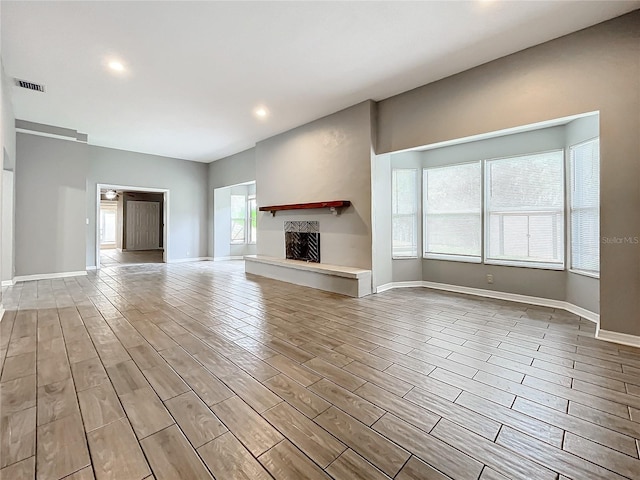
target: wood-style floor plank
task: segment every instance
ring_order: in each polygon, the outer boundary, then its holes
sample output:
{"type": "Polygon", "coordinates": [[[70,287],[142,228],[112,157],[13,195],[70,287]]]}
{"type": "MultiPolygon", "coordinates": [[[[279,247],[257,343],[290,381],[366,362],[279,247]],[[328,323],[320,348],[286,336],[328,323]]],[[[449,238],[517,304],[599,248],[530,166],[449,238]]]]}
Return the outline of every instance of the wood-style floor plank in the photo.
{"type": "Polygon", "coordinates": [[[225,433],[227,429],[203,401],[192,392],[188,392],[166,401],[165,405],[193,446],[197,448],[225,433]]]}
{"type": "Polygon", "coordinates": [[[331,407],[315,419],[316,422],[388,475],[394,477],[410,456],[409,452],[390,441],[375,431],[335,407],[331,407]]]}
{"type": "Polygon", "coordinates": [[[287,440],[284,440],[260,456],[259,460],[276,480],[300,479],[317,480],[330,480],[331,478],[287,440]]]}
{"type": "Polygon", "coordinates": [[[505,480],[509,478],[640,478],[640,349],[596,340],[594,324],[562,310],[425,289],[398,289],[362,298],[352,298],[245,274],[242,261],[131,265],[111,263],[87,276],[19,283],[4,289],[3,304],[7,310],[0,327],[0,476],[9,479],[53,478],[63,480],[120,479],[213,478],[250,480],[320,478],[343,480],[505,480]]]}
{"type": "Polygon", "coordinates": [[[263,414],[266,420],[278,429],[282,435],[288,439],[299,449],[324,469],[345,450],[346,446],[337,440],[330,434],[292,407],[285,403],[280,403],[263,414]]]}
{"type": "Polygon", "coordinates": [[[313,418],[329,408],[331,404],[314,393],[283,374],[279,374],[265,381],[264,384],[280,397],[293,406],[308,417],[313,418]]]}
{"type": "Polygon", "coordinates": [[[211,407],[218,418],[223,419],[226,426],[248,449],[254,456],[258,456],[281,441],[283,438],[275,429],[238,397],[233,397],[211,407]]]}
{"type": "Polygon", "coordinates": [[[80,414],[77,413],[41,426],[37,427],[37,460],[36,464],[38,478],[53,478],[58,479],[71,474],[91,464],[87,447],[87,443],[80,414]]]}
{"type": "Polygon", "coordinates": [[[156,479],[161,480],[174,480],[178,478],[185,480],[200,480],[213,479],[213,477],[177,426],[175,424],[141,440],[141,444],[156,479]]]}
{"type": "Polygon", "coordinates": [[[477,479],[482,469],[483,464],[436,438],[423,432],[397,417],[391,414],[386,414],[372,427],[377,431],[383,434],[387,438],[400,445],[430,465],[454,478],[465,480],[477,479]]]}
{"type": "Polygon", "coordinates": [[[108,479],[125,479],[137,480],[145,478],[150,474],[150,469],[128,421],[122,418],[89,432],[87,436],[95,474],[97,480],[108,479]]]}
{"type": "Polygon", "coordinates": [[[256,480],[270,480],[271,477],[264,468],[238,440],[234,437],[232,433],[228,432],[200,447],[197,451],[216,478],[221,479],[256,480]]]}

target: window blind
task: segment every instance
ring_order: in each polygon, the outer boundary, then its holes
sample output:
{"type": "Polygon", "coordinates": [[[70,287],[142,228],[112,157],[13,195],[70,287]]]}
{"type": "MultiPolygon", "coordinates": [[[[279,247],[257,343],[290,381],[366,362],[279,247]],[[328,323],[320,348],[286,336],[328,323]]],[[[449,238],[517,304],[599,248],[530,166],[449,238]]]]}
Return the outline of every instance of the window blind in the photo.
{"type": "Polygon", "coordinates": [[[600,246],[599,233],[600,173],[599,138],[570,147],[570,158],[571,188],[570,192],[571,260],[571,268],[596,274],[599,270],[599,254],[600,246]]]}
{"type": "Polygon", "coordinates": [[[392,256],[396,258],[417,256],[417,169],[392,169],[392,256]]]}
{"type": "Polygon", "coordinates": [[[481,161],[471,163],[424,169],[424,179],[425,245],[424,252],[425,256],[435,258],[446,256],[477,257],[479,262],[481,251],[481,194],[482,190],[481,179],[481,161]]]}
{"type": "Polygon", "coordinates": [[[516,265],[547,266],[551,268],[563,268],[564,262],[564,181],[563,168],[564,156],[562,150],[485,161],[486,183],[486,263],[498,263],[508,265],[516,265]]]}

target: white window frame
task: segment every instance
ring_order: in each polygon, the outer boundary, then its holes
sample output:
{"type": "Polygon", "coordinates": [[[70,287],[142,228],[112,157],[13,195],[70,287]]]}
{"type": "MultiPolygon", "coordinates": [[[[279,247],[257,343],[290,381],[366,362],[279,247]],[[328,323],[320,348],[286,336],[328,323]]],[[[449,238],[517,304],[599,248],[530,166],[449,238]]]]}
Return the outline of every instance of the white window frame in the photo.
{"type": "MultiPolygon", "coordinates": [[[[566,256],[567,234],[565,225],[567,212],[566,197],[566,158],[564,149],[554,149],[544,151],[524,153],[502,157],[499,157],[483,160],[483,167],[484,172],[483,179],[483,223],[482,221],[484,247],[483,252],[483,264],[520,267],[561,271],[565,270],[567,261],[566,256]],[[488,223],[489,213],[488,209],[489,181],[488,177],[489,173],[488,162],[503,160],[514,158],[547,153],[562,152],[563,158],[562,162],[563,168],[562,167],[563,207],[561,210],[553,209],[548,209],[540,210],[540,214],[556,212],[561,214],[561,221],[563,229],[561,254],[562,258],[560,263],[519,260],[497,259],[489,258],[489,232],[488,223]]],[[[514,210],[514,214],[522,214],[523,212],[514,210]]]]}
{"type": "MultiPolygon", "coordinates": [[[[246,234],[247,244],[253,245],[256,244],[256,239],[252,233],[252,228],[251,221],[252,223],[251,208],[251,204],[253,201],[257,213],[257,202],[256,193],[247,195],[247,223],[245,228],[246,234]]],[[[257,215],[256,220],[257,222],[257,215]]],[[[257,237],[257,230],[256,235],[257,237]]]]}
{"type": "MultiPolygon", "coordinates": [[[[568,196],[567,233],[567,243],[568,271],[572,273],[597,279],[600,279],[600,270],[594,271],[576,268],[573,267],[573,256],[572,252],[573,238],[573,207],[574,165],[573,150],[577,147],[594,142],[598,142],[598,149],[599,147],[600,136],[596,136],[568,147],[567,164],[566,168],[569,174],[568,196]]],[[[598,220],[600,220],[600,202],[598,202],[598,220]]]]}
{"type": "Polygon", "coordinates": [[[394,167],[392,169],[391,182],[392,180],[391,191],[392,198],[391,207],[391,238],[392,260],[402,260],[415,259],[419,258],[418,254],[419,246],[418,219],[420,206],[419,205],[419,189],[419,168],[408,168],[394,167]],[[412,171],[415,173],[414,190],[414,202],[415,208],[413,213],[399,214],[393,212],[393,198],[395,186],[394,185],[394,174],[398,171],[412,171]],[[413,228],[414,236],[415,254],[409,255],[397,255],[394,250],[393,240],[394,238],[393,230],[394,218],[398,217],[413,217],[413,228]]]}
{"type": "Polygon", "coordinates": [[[423,200],[422,211],[422,220],[423,226],[422,230],[423,242],[423,259],[429,259],[453,261],[479,264],[483,262],[484,242],[483,228],[484,224],[484,161],[480,160],[473,160],[475,161],[457,163],[427,167],[423,168],[422,175],[422,194],[423,200]],[[480,253],[478,256],[472,255],[460,255],[441,253],[427,252],[427,210],[425,204],[427,200],[426,189],[425,174],[428,170],[440,168],[452,167],[469,164],[479,164],[480,168],[480,185],[481,189],[480,202],[480,253]]]}

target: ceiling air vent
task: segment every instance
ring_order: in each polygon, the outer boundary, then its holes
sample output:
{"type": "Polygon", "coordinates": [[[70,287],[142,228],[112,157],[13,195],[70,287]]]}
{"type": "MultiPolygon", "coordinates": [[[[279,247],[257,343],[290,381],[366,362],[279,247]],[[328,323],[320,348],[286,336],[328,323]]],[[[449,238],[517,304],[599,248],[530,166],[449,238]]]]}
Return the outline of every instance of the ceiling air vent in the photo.
{"type": "Polygon", "coordinates": [[[16,85],[22,88],[41,92],[45,93],[45,86],[31,82],[23,80],[17,79],[15,79],[16,85]]]}

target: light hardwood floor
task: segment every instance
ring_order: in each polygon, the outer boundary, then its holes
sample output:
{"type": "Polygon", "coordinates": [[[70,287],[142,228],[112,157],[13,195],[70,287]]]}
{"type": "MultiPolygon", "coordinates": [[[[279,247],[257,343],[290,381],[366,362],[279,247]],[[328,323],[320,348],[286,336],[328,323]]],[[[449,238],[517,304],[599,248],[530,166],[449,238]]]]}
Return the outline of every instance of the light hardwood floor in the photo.
{"type": "Polygon", "coordinates": [[[413,480],[420,479],[599,479],[640,478],[640,350],[594,340],[594,324],[562,311],[422,289],[402,289],[355,299],[244,274],[242,261],[109,267],[82,277],[22,283],[4,290],[5,317],[0,324],[0,421],[0,469],[2,479],[263,479],[413,480]]]}

